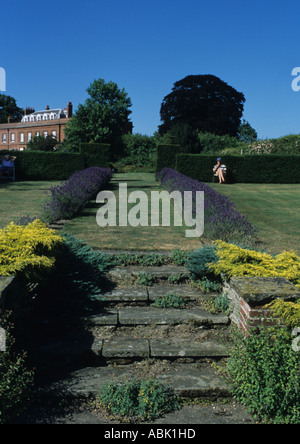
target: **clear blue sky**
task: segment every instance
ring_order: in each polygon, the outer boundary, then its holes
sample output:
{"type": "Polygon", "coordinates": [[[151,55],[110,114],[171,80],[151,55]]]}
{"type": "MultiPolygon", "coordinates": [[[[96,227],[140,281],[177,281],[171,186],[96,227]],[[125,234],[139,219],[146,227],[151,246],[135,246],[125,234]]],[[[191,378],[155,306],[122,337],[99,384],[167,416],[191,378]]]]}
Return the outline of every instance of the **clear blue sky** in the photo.
{"type": "Polygon", "coordinates": [[[184,0],[86,0],[12,1],[0,4],[1,25],[0,36],[1,41],[0,64],[6,71],[7,81],[6,94],[16,97],[19,107],[31,106],[42,110],[47,104],[51,107],[65,107],[68,101],[72,101],[75,108],[87,98],[86,89],[95,78],[103,78],[107,81],[113,81],[126,90],[132,101],[132,119],[135,132],[152,135],[160,123],[159,110],[163,98],[170,93],[175,82],[190,74],[214,74],[239,91],[243,92],[246,98],[244,117],[257,131],[260,138],[275,137],[300,133],[300,92],[294,92],[291,87],[293,68],[300,66],[300,47],[299,28],[300,6],[298,1],[253,0],[248,2],[233,0],[184,0]]]}

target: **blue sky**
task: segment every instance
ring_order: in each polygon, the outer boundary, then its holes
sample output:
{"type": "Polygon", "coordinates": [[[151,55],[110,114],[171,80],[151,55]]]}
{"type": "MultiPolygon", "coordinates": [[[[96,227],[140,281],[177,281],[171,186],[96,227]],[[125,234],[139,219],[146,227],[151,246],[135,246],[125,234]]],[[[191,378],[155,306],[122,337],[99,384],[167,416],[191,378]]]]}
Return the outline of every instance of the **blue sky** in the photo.
{"type": "Polygon", "coordinates": [[[126,90],[132,101],[132,119],[135,132],[152,135],[160,123],[159,111],[163,98],[170,93],[175,82],[191,74],[214,74],[239,91],[243,92],[246,98],[244,117],[257,131],[260,138],[268,138],[300,133],[300,93],[292,90],[292,68],[300,66],[299,14],[300,8],[298,1],[277,2],[266,0],[239,1],[233,0],[212,0],[204,2],[200,0],[129,0],[43,1],[32,0],[28,2],[11,0],[0,6],[1,25],[0,34],[0,66],[6,70],[6,94],[15,97],[20,107],[30,106],[43,110],[47,104],[51,107],[65,107],[68,101],[72,101],[75,108],[87,98],[86,89],[95,78],[103,78],[107,81],[113,81],[126,90]]]}

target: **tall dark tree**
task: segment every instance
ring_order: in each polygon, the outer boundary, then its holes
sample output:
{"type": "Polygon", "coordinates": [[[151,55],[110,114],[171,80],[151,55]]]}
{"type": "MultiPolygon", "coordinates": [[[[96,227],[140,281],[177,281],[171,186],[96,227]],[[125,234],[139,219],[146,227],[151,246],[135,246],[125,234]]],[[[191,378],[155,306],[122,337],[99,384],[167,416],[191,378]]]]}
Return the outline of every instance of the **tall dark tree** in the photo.
{"type": "Polygon", "coordinates": [[[11,117],[16,121],[20,121],[23,115],[23,110],[17,106],[15,98],[2,94],[0,94],[0,123],[7,123],[9,117],[11,117]]]}
{"type": "Polygon", "coordinates": [[[239,92],[217,77],[212,75],[190,75],[175,83],[171,93],[164,98],[160,110],[160,115],[162,123],[159,127],[160,134],[164,134],[178,123],[187,124],[194,130],[213,133],[219,135],[227,135],[236,136],[241,123],[241,118],[243,113],[245,98],[243,93],[239,92]]]}

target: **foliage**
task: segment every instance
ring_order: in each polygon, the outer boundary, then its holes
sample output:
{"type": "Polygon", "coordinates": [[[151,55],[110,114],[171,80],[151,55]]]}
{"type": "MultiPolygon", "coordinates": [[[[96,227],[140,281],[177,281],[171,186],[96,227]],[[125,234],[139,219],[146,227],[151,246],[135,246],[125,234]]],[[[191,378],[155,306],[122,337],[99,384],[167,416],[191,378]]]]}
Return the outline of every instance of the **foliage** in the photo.
{"type": "Polygon", "coordinates": [[[195,280],[200,279],[208,275],[212,274],[209,268],[209,264],[214,263],[219,259],[216,254],[216,250],[215,246],[207,245],[191,253],[186,265],[188,270],[191,274],[191,277],[195,280]]]}
{"type": "Polygon", "coordinates": [[[274,316],[281,318],[287,326],[291,329],[295,328],[300,326],[300,299],[296,302],[292,302],[286,301],[280,299],[276,299],[265,307],[271,309],[274,316]]]}
{"type": "Polygon", "coordinates": [[[159,128],[159,132],[163,134],[170,130],[175,125],[179,123],[190,125],[192,129],[221,135],[228,134],[235,137],[239,128],[244,106],[245,99],[244,95],[233,88],[217,77],[212,75],[190,75],[175,83],[171,93],[164,98],[161,106],[160,113],[162,124],[159,128]]]}
{"type": "Polygon", "coordinates": [[[136,379],[119,385],[114,383],[107,384],[102,390],[99,396],[100,406],[106,409],[115,416],[119,416],[124,418],[137,417],[142,420],[153,420],[164,414],[180,409],[180,404],[176,396],[174,395],[173,390],[156,380],[151,378],[141,381],[136,379]]]}
{"type": "Polygon", "coordinates": [[[258,139],[257,138],[258,136],[256,130],[253,128],[251,126],[244,118],[238,130],[238,140],[242,142],[249,143],[253,142],[258,139]]]}
{"type": "MultiPolygon", "coordinates": [[[[261,155],[228,155],[224,156],[220,154],[222,161],[227,167],[227,171],[226,182],[251,183],[300,183],[300,155],[281,155],[277,154],[261,155]]],[[[213,178],[213,168],[216,163],[217,155],[188,154],[178,153],[176,156],[176,165],[175,169],[180,173],[203,182],[212,182],[213,178]]],[[[166,158],[164,166],[174,168],[174,160],[170,158],[170,161],[166,158]]],[[[244,146],[240,146],[244,151],[244,146]]]]}
{"type": "Polygon", "coordinates": [[[134,165],[140,167],[151,164],[150,163],[156,153],[156,144],[154,138],[146,135],[138,134],[132,134],[128,133],[128,134],[123,135],[122,139],[124,144],[124,159],[121,159],[127,164],[134,165]]]}
{"type": "Polygon", "coordinates": [[[194,180],[189,177],[185,176],[170,168],[165,168],[156,175],[161,183],[162,187],[170,191],[178,190],[182,192],[189,191],[193,193],[193,198],[195,201],[196,191],[202,191],[205,193],[204,208],[204,237],[211,239],[221,239],[229,241],[242,241],[253,237],[257,230],[248,222],[247,217],[239,213],[234,204],[230,199],[225,196],[220,194],[204,183],[194,180]]]}
{"type": "Polygon", "coordinates": [[[3,229],[0,229],[0,275],[6,276],[10,275],[19,274],[28,278],[39,278],[54,267],[55,261],[55,256],[62,241],[61,237],[57,235],[39,220],[35,220],[25,226],[19,226],[11,223],[3,229]]]}
{"type": "Polygon", "coordinates": [[[293,352],[291,334],[279,327],[267,329],[262,326],[261,330],[246,337],[240,333],[236,333],[228,362],[227,373],[232,384],[233,395],[251,411],[258,419],[276,423],[287,423],[300,424],[300,353],[293,352]]]}
{"type": "Polygon", "coordinates": [[[151,286],[153,285],[154,279],[152,275],[148,273],[144,272],[142,272],[138,274],[138,278],[137,281],[138,285],[151,286]]]}
{"type": "Polygon", "coordinates": [[[97,79],[87,89],[89,97],[84,104],[80,104],[76,112],[68,123],[65,131],[66,135],[66,144],[70,145],[75,152],[79,149],[80,143],[84,142],[107,143],[111,144],[114,151],[117,152],[121,136],[131,131],[131,125],[129,121],[130,109],[132,105],[131,101],[124,89],[120,89],[116,83],[112,82],[107,82],[103,79],[97,79]]]}
{"type": "Polygon", "coordinates": [[[47,135],[46,137],[42,136],[34,136],[27,144],[27,150],[32,151],[42,151],[51,152],[55,151],[56,147],[58,143],[57,139],[51,135],[47,135]]]}
{"type": "Polygon", "coordinates": [[[81,143],[80,149],[80,153],[83,157],[85,162],[85,168],[94,167],[96,166],[101,167],[109,167],[110,161],[110,153],[111,147],[109,144],[97,143],[81,143]]]}
{"type": "Polygon", "coordinates": [[[0,94],[0,124],[8,122],[8,118],[11,117],[15,120],[17,121],[21,120],[21,119],[23,115],[23,110],[17,106],[16,101],[16,99],[10,96],[4,94],[0,94]]]}
{"type": "MultiPolygon", "coordinates": [[[[84,169],[85,163],[84,157],[78,154],[74,154],[62,152],[52,152],[31,151],[25,150],[27,151],[18,151],[15,163],[16,169],[16,175],[18,180],[65,180],[76,171],[84,169]]],[[[11,153],[6,151],[1,154],[11,153]]]]}
{"type": "Polygon", "coordinates": [[[200,290],[205,293],[216,292],[214,291],[219,291],[222,285],[218,280],[210,278],[204,277],[198,280],[193,280],[192,282],[193,286],[194,286],[200,290]]]}
{"type": "MultiPolygon", "coordinates": [[[[193,153],[200,153],[198,152],[207,153],[218,153],[222,150],[227,147],[236,147],[241,145],[241,144],[236,137],[233,137],[226,134],[224,135],[217,135],[212,133],[198,132],[197,136],[198,140],[198,149],[193,153]]],[[[188,151],[191,153],[194,151],[188,151]]]]}
{"type": "Polygon", "coordinates": [[[102,280],[103,272],[107,270],[110,266],[110,260],[108,256],[92,249],[81,241],[70,235],[62,234],[63,241],[64,241],[56,260],[56,268],[53,273],[51,279],[51,285],[58,286],[58,291],[64,295],[68,294],[71,298],[76,294],[82,297],[90,298],[94,295],[99,295],[101,291],[102,280]]]}
{"type": "Polygon", "coordinates": [[[181,151],[181,146],[177,144],[166,144],[164,145],[159,145],[157,149],[157,172],[160,172],[163,168],[167,167],[174,168],[176,167],[176,157],[181,151]]]}
{"type": "Polygon", "coordinates": [[[16,352],[14,345],[15,341],[13,337],[13,327],[10,320],[10,314],[7,312],[0,312],[0,326],[4,329],[6,336],[6,347],[5,351],[0,352],[0,424],[5,424],[11,419],[16,417],[18,413],[26,403],[28,390],[33,382],[33,372],[27,368],[26,361],[26,354],[23,352],[16,352]]]}
{"type": "Polygon", "coordinates": [[[169,293],[156,299],[154,303],[150,305],[156,308],[176,308],[176,309],[180,308],[184,308],[186,304],[186,301],[180,296],[175,293],[169,293]]]}
{"type": "Polygon", "coordinates": [[[276,256],[273,256],[267,253],[244,249],[238,246],[218,240],[214,244],[216,247],[216,253],[219,259],[217,262],[211,264],[210,268],[216,275],[223,274],[227,277],[236,276],[252,276],[275,277],[284,277],[300,288],[300,258],[296,253],[284,251],[276,256]]]}
{"type": "Polygon", "coordinates": [[[43,218],[46,222],[51,223],[64,219],[70,219],[79,212],[98,191],[110,181],[112,173],[110,169],[97,167],[91,167],[73,174],[66,182],[61,185],[57,186],[51,188],[51,196],[45,204],[43,210],[43,218]]]}
{"type": "Polygon", "coordinates": [[[291,155],[300,155],[300,135],[289,135],[280,138],[274,139],[268,139],[255,141],[248,145],[247,150],[247,154],[258,155],[282,154],[291,155]]]}

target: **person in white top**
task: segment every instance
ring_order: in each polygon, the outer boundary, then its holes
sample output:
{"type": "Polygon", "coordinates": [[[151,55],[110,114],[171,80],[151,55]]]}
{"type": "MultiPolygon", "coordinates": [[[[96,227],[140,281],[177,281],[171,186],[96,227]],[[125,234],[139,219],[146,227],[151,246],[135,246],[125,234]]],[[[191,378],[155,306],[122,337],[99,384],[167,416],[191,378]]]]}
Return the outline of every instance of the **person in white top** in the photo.
{"type": "Polygon", "coordinates": [[[221,184],[225,182],[226,170],[227,170],[226,165],[222,164],[221,165],[221,160],[223,160],[219,157],[218,159],[217,157],[217,165],[214,166],[213,170],[214,174],[218,176],[219,178],[219,184],[221,184]]]}

